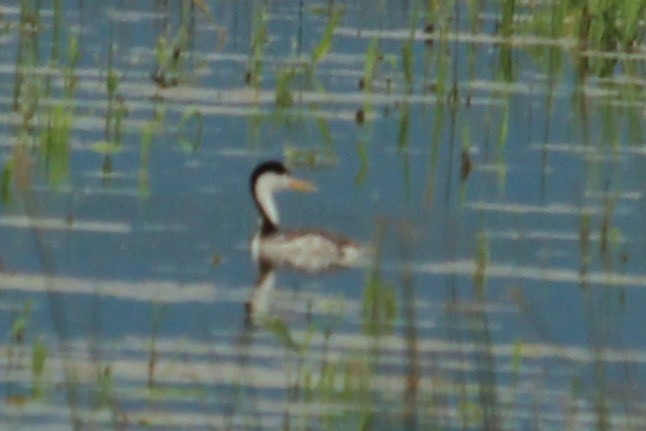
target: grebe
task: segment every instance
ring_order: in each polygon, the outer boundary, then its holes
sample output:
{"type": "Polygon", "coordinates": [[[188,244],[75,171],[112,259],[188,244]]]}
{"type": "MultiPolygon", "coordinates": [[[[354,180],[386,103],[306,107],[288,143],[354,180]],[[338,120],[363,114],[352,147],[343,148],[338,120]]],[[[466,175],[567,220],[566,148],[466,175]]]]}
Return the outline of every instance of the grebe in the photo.
{"type": "Polygon", "coordinates": [[[282,231],[279,227],[279,217],[273,194],[278,191],[290,189],[300,191],[311,192],[316,190],[316,186],[309,182],[293,177],[290,172],[280,161],[267,161],[257,165],[250,178],[251,193],[261,218],[259,230],[252,239],[251,249],[254,259],[272,266],[288,266],[310,272],[316,272],[337,267],[345,267],[356,266],[366,254],[362,247],[341,236],[316,230],[296,231],[282,231]]]}

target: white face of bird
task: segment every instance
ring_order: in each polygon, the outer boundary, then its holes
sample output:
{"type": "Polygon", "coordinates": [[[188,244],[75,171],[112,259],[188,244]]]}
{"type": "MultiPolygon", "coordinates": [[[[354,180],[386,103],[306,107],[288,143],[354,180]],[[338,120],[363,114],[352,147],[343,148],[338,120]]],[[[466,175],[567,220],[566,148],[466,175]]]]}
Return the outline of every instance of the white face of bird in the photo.
{"type": "Polygon", "coordinates": [[[311,192],[316,191],[316,186],[312,183],[294,177],[286,173],[266,172],[259,177],[255,186],[255,193],[259,203],[264,210],[267,216],[274,224],[278,225],[279,219],[278,212],[273,197],[273,193],[279,191],[289,189],[304,192],[311,192]]]}

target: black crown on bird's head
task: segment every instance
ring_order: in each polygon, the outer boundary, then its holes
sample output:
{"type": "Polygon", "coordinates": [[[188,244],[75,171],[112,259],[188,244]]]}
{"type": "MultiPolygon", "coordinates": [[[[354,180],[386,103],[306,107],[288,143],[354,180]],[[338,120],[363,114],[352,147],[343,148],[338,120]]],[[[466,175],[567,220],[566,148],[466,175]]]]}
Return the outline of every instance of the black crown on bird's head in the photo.
{"type": "Polygon", "coordinates": [[[281,175],[286,174],[290,174],[290,171],[286,168],[282,162],[275,160],[270,160],[261,163],[257,165],[252,174],[250,178],[250,184],[252,193],[254,193],[254,188],[257,181],[259,177],[265,173],[271,172],[277,174],[281,175]]]}

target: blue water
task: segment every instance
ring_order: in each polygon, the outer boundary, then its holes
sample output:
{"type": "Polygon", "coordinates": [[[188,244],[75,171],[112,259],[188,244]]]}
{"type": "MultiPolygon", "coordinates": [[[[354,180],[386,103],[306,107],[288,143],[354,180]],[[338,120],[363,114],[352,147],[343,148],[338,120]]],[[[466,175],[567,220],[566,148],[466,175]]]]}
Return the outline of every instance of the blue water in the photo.
{"type": "MultiPolygon", "coordinates": [[[[282,194],[278,199],[282,224],[291,227],[325,227],[369,244],[381,243],[380,259],[365,267],[314,276],[279,270],[273,308],[295,337],[310,330],[317,338],[329,330],[329,348],[344,361],[363,355],[375,359],[374,378],[392,375],[400,382],[411,367],[405,348],[378,354],[362,348],[352,349],[341,340],[364,339],[362,309],[370,271],[378,264],[383,282],[394,289],[398,309],[391,335],[405,346],[418,342],[421,379],[444,382],[447,387],[486,387],[442,396],[442,383],[418,389],[418,426],[458,427],[468,399],[476,411],[469,425],[476,429],[564,429],[568,413],[573,415],[573,429],[586,429],[611,417],[616,429],[638,429],[643,408],[645,287],[644,170],[645,140],[638,123],[644,112],[643,90],[628,106],[621,108],[623,68],[615,68],[616,92],[592,76],[580,83],[567,48],[556,45],[562,68],[550,72],[537,54],[522,46],[512,48],[513,81],[501,77],[500,46],[491,43],[413,42],[413,92],[406,94],[401,57],[413,7],[386,1],[379,7],[349,2],[329,54],[317,67],[312,88],[302,75],[293,82],[293,108],[283,111],[273,104],[277,73],[295,61],[307,61],[328,20],[311,4],[270,4],[266,6],[268,41],[264,49],[261,83],[257,92],[244,81],[251,62],[254,18],[264,6],[254,2],[213,2],[208,5],[226,38],[219,50],[215,27],[197,9],[192,12],[189,50],[183,53],[178,88],[157,88],[149,76],[156,70],[155,47],[160,37],[176,41],[181,21],[181,4],[112,2],[91,5],[64,2],[60,37],[48,5],[41,12],[42,31],[36,35],[40,67],[50,64],[52,42],[59,36],[62,53],[71,34],[77,35],[81,49],[69,173],[59,185],[47,180],[48,167],[42,151],[34,145],[30,187],[23,193],[12,183],[10,199],[0,205],[0,268],[4,275],[0,321],[8,347],[10,328],[25,303],[32,303],[24,345],[43,338],[55,356],[60,340],[92,350],[106,363],[134,357],[145,363],[151,341],[192,340],[212,348],[211,367],[233,354],[243,372],[247,363],[285,374],[280,336],[266,328],[246,329],[245,305],[259,274],[247,248],[257,220],[248,189],[248,175],[258,162],[297,149],[325,163],[291,163],[295,174],[318,184],[318,194],[282,194]],[[106,80],[110,48],[120,82],[117,92],[127,109],[119,152],[111,156],[112,174],[101,173],[106,157],[88,149],[105,138],[106,80]],[[380,49],[385,58],[376,71],[375,94],[358,91],[370,38],[358,30],[383,31],[380,49]],[[440,102],[428,85],[438,79],[441,49],[449,51],[447,91],[455,84],[459,103],[440,102]],[[156,109],[164,111],[146,162],[142,162],[143,131],[156,109]],[[145,282],[173,283],[181,293],[166,302],[145,282]],[[9,275],[45,275],[35,289],[9,282],[9,275]],[[79,278],[83,293],[58,293],[60,277],[79,278]],[[484,285],[474,282],[474,263],[484,248],[487,253],[484,285]],[[54,229],[37,227],[40,218],[66,221],[67,227],[54,229]],[[117,229],[78,230],[84,221],[104,222],[117,229]],[[460,177],[462,155],[467,153],[473,167],[466,179],[460,177]],[[442,422],[427,402],[432,396],[447,411],[442,422]],[[33,223],[18,228],[2,220],[24,216],[33,223]],[[353,114],[362,107],[374,116],[358,125],[353,114]],[[197,117],[183,123],[184,114],[201,111],[201,139],[197,117]],[[113,282],[128,283],[118,294],[105,289],[113,282]],[[132,339],[142,340],[134,353],[121,345],[132,339]],[[196,300],[182,299],[182,288],[189,294],[202,288],[196,300]],[[142,288],[140,300],[121,293],[142,288]],[[581,233],[589,217],[590,244],[581,233]],[[263,360],[264,347],[277,355],[263,360]],[[389,80],[392,91],[381,90],[389,80]],[[609,242],[602,246],[604,228],[609,242]]],[[[0,47],[1,164],[8,163],[19,132],[19,114],[11,114],[19,41],[17,5],[0,6],[0,24],[8,25],[0,47]]],[[[222,399],[240,383],[240,376],[218,376],[217,383],[200,382],[218,401],[186,395],[167,411],[192,412],[201,427],[200,414],[225,411],[222,399]]],[[[122,376],[115,364],[115,399],[134,416],[146,410],[130,389],[144,390],[147,376],[122,376]]],[[[399,395],[374,396],[373,409],[388,405],[383,422],[391,428],[404,423],[393,410],[406,405],[399,395]]],[[[250,382],[254,400],[287,400],[287,387],[250,382]]],[[[318,370],[322,345],[316,344],[302,360],[318,370]]],[[[187,364],[203,360],[202,354],[188,350],[174,360],[187,364]]],[[[53,73],[53,100],[63,97],[60,72],[53,73]]],[[[461,19],[451,31],[467,31],[467,6],[461,3],[461,19]]],[[[491,36],[495,27],[483,14],[480,31],[491,36]]],[[[25,418],[17,412],[1,426],[19,426],[25,418]]],[[[55,405],[64,391],[50,388],[50,402],[55,405]]],[[[247,409],[237,413],[247,420],[262,410],[247,409]]],[[[48,105],[44,97],[39,108],[41,122],[48,105]]],[[[283,410],[262,413],[276,421],[283,410]]],[[[4,381],[8,398],[16,387],[4,381]]],[[[168,386],[187,388],[172,379],[168,386]]],[[[171,350],[159,357],[174,358],[171,350]]]]}

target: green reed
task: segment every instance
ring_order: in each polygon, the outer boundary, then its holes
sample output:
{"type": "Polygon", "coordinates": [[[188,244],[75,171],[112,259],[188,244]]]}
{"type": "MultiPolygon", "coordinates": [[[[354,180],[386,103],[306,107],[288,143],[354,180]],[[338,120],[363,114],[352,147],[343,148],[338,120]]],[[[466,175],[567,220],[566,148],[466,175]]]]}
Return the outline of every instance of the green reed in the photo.
{"type": "Polygon", "coordinates": [[[475,271],[473,276],[476,288],[479,292],[483,292],[485,287],[486,275],[487,267],[490,260],[489,242],[485,232],[480,232],[476,238],[475,263],[475,271]]]}
{"type": "Polygon", "coordinates": [[[157,37],[155,52],[156,66],[154,72],[150,75],[159,88],[177,87],[183,81],[188,67],[187,55],[190,51],[193,43],[195,28],[195,18],[194,13],[196,8],[211,22],[213,19],[207,6],[202,2],[182,1],[179,6],[179,25],[176,32],[168,34],[164,28],[164,33],[157,37]]]}
{"type": "Polygon", "coordinates": [[[122,112],[116,108],[117,103],[119,96],[118,90],[119,88],[119,77],[117,72],[114,67],[114,52],[115,46],[111,43],[109,48],[107,70],[106,79],[105,83],[106,87],[107,102],[104,133],[106,141],[116,143],[120,142],[120,131],[122,112]]]}
{"type": "MultiPolygon", "coordinates": [[[[281,343],[289,352],[298,352],[300,368],[296,382],[292,385],[290,402],[296,404],[304,402],[317,406],[317,414],[308,416],[300,416],[297,429],[305,429],[316,423],[324,429],[372,429],[377,419],[385,426],[401,423],[403,415],[410,426],[416,423],[421,390],[418,385],[420,374],[414,306],[415,302],[411,273],[405,269],[402,274],[402,297],[407,309],[401,313],[406,326],[405,332],[408,369],[400,377],[406,382],[401,405],[393,406],[393,400],[388,401],[388,409],[381,408],[384,401],[381,391],[374,383],[379,375],[382,352],[381,345],[384,336],[395,332],[395,322],[399,313],[396,305],[395,288],[383,282],[381,277],[379,252],[385,231],[385,224],[380,226],[376,247],[377,251],[374,263],[367,276],[362,307],[362,327],[364,335],[374,342],[373,347],[367,351],[356,349],[338,351],[334,349],[336,332],[334,327],[328,327],[315,334],[316,338],[322,337],[322,346],[318,349],[294,349],[291,337],[281,343]]],[[[404,249],[403,258],[410,257],[404,249]]]]}
{"type": "Polygon", "coordinates": [[[363,291],[362,314],[362,330],[366,335],[377,336],[389,334],[393,332],[394,325],[398,312],[396,293],[393,285],[382,280],[381,265],[381,254],[386,227],[384,223],[378,225],[376,236],[374,257],[372,264],[367,276],[366,285],[363,291]]]}
{"type": "Polygon", "coordinates": [[[175,87],[179,85],[183,69],[182,53],[186,50],[188,42],[188,36],[186,28],[181,26],[176,37],[173,41],[169,41],[163,36],[159,36],[157,40],[155,55],[157,67],[152,76],[155,83],[162,88],[175,87]]]}
{"type": "Polygon", "coordinates": [[[74,117],[74,113],[70,111],[68,107],[63,104],[57,104],[50,109],[46,126],[41,136],[41,144],[43,148],[44,156],[49,180],[54,184],[59,183],[69,175],[69,165],[71,153],[70,142],[74,117]]]}
{"type": "Polygon", "coordinates": [[[510,404],[509,410],[513,410],[513,404],[517,402],[519,386],[521,375],[521,371],[523,363],[525,346],[522,340],[516,340],[513,345],[513,349],[510,360],[510,369],[512,380],[511,386],[512,394],[509,398],[508,404],[510,404]]]}
{"type": "Polygon", "coordinates": [[[13,173],[12,164],[13,166],[12,160],[7,161],[0,171],[0,201],[4,204],[8,204],[10,200],[11,194],[10,187],[11,189],[11,181],[13,173]]]}
{"type": "Polygon", "coordinates": [[[413,54],[413,42],[412,40],[402,45],[401,51],[402,67],[406,92],[411,93],[413,88],[413,61],[414,63],[413,54]]]}
{"type": "Polygon", "coordinates": [[[261,88],[260,87],[263,71],[265,47],[268,41],[267,16],[266,5],[256,5],[253,9],[252,31],[251,52],[247,74],[245,79],[248,84],[257,89],[261,88]]]}
{"type": "Polygon", "coordinates": [[[355,177],[355,182],[359,184],[364,181],[368,172],[368,161],[373,131],[373,124],[371,120],[374,112],[372,96],[375,92],[384,92],[389,95],[396,86],[396,77],[400,72],[399,59],[398,55],[386,53],[382,49],[379,37],[374,37],[368,44],[364,58],[363,74],[359,81],[358,86],[363,95],[362,103],[355,113],[355,121],[361,128],[358,133],[356,146],[359,163],[359,168],[355,177]]]}
{"type": "MultiPolygon", "coordinates": [[[[309,363],[302,367],[297,384],[299,397],[291,402],[303,402],[326,406],[321,413],[308,419],[317,424],[323,424],[325,429],[362,429],[369,427],[376,410],[374,389],[372,384],[375,372],[370,359],[362,355],[355,355],[351,353],[338,358],[332,359],[324,354],[318,367],[309,363]],[[352,408],[346,410],[337,408],[338,402],[352,408]]],[[[311,424],[304,420],[300,425],[301,429],[308,428],[311,424]]]]}
{"type": "Polygon", "coordinates": [[[588,212],[582,212],[579,217],[579,229],[578,238],[580,258],[580,268],[579,270],[582,276],[586,275],[592,260],[590,242],[592,218],[592,215],[588,212]]]}
{"type": "Polygon", "coordinates": [[[499,30],[501,35],[504,37],[510,37],[514,32],[514,21],[516,4],[516,0],[503,0],[501,7],[501,13],[499,30]]]}
{"type": "Polygon", "coordinates": [[[162,324],[169,311],[168,305],[164,304],[154,304],[152,309],[151,332],[149,347],[147,386],[150,391],[156,387],[156,381],[155,376],[158,358],[158,352],[156,346],[162,324]]]}
{"type": "MultiPolygon", "coordinates": [[[[275,104],[276,110],[272,118],[275,122],[284,124],[291,130],[300,126],[306,128],[308,122],[314,119],[315,125],[320,137],[319,142],[323,143],[324,149],[298,149],[299,160],[309,160],[313,162],[322,160],[327,163],[334,159],[331,148],[333,141],[331,128],[327,119],[322,115],[318,115],[319,108],[318,103],[312,102],[307,105],[307,116],[302,109],[298,109],[298,92],[303,90],[324,93],[326,90],[323,84],[316,75],[317,65],[332,51],[334,31],[340,22],[345,12],[343,8],[334,8],[329,11],[326,27],[321,37],[311,51],[309,61],[289,61],[284,65],[279,66],[275,74],[275,104]]],[[[291,155],[295,153],[292,149],[286,148],[286,155],[291,155]]],[[[247,73],[247,83],[254,73],[247,73]]]]}
{"type": "Polygon", "coordinates": [[[335,28],[337,27],[345,12],[343,8],[334,8],[328,20],[326,27],[322,36],[318,43],[314,48],[311,55],[311,63],[313,68],[329,53],[332,47],[333,37],[335,28]]]}
{"type": "MultiPolygon", "coordinates": [[[[22,120],[17,132],[18,136],[16,145],[30,147],[35,143],[38,147],[40,159],[51,183],[57,184],[67,177],[69,170],[70,148],[71,135],[74,119],[75,92],[77,81],[75,70],[81,55],[77,35],[67,34],[67,48],[63,52],[58,48],[62,44],[64,23],[61,1],[54,2],[53,36],[47,74],[38,73],[37,69],[42,61],[39,48],[40,25],[40,4],[22,0],[21,7],[19,41],[13,97],[13,107],[22,120]],[[62,76],[63,85],[60,98],[56,99],[53,84],[55,76],[62,76]],[[52,99],[52,103],[43,109],[40,102],[45,99],[52,99]]],[[[12,176],[24,174],[16,170],[27,166],[12,158],[3,169],[1,189],[3,201],[7,202],[10,197],[10,183],[12,176]]],[[[20,151],[13,154],[24,154],[20,151]]]]}
{"type": "Polygon", "coordinates": [[[99,369],[96,376],[95,408],[100,409],[105,408],[109,408],[112,406],[114,395],[114,380],[111,368],[110,366],[104,366],[99,369]]]}
{"type": "Polygon", "coordinates": [[[162,105],[156,104],[154,110],[152,118],[143,125],[140,132],[140,155],[139,178],[139,189],[143,194],[147,194],[149,190],[149,163],[151,146],[152,146],[154,138],[159,135],[163,128],[166,115],[166,108],[162,105]]]}
{"type": "Polygon", "coordinates": [[[39,49],[38,29],[40,25],[40,12],[38,7],[29,0],[21,0],[19,23],[17,27],[18,35],[16,65],[13,84],[12,103],[12,108],[19,118],[20,123],[16,131],[17,139],[11,156],[2,168],[0,179],[0,193],[3,203],[9,203],[12,195],[12,184],[14,180],[21,180],[18,186],[23,187],[29,183],[31,162],[31,153],[29,149],[36,140],[37,130],[40,125],[37,120],[42,97],[43,83],[43,78],[34,72],[40,62],[39,49]]]}
{"type": "Polygon", "coordinates": [[[179,141],[182,146],[193,151],[197,151],[200,149],[203,139],[204,118],[202,112],[197,108],[188,108],[183,113],[178,124],[179,141]]]}
{"type": "Polygon", "coordinates": [[[366,93],[370,93],[373,88],[373,81],[377,72],[377,69],[379,60],[380,44],[379,39],[375,37],[370,41],[364,58],[364,62],[362,82],[359,87],[366,93]]]}
{"type": "MultiPolygon", "coordinates": [[[[7,382],[11,382],[13,371],[27,368],[25,361],[25,345],[32,309],[32,301],[28,299],[18,311],[14,311],[11,322],[8,334],[9,339],[5,355],[6,365],[5,364],[7,382]]],[[[32,371],[32,390],[31,397],[24,393],[19,385],[14,385],[10,383],[6,383],[5,395],[5,399],[8,404],[23,404],[34,398],[37,386],[35,374],[32,371]]]]}
{"type": "Polygon", "coordinates": [[[309,332],[305,340],[297,341],[292,335],[288,327],[281,318],[273,318],[267,320],[263,323],[263,327],[271,333],[282,347],[287,351],[294,353],[301,354],[305,352],[311,340],[311,332],[309,332]]]}
{"type": "MultiPolygon", "coordinates": [[[[434,93],[436,98],[434,108],[428,111],[432,116],[427,123],[431,129],[428,134],[430,150],[429,162],[430,166],[429,173],[439,172],[437,168],[440,161],[440,151],[446,118],[450,90],[451,68],[451,47],[448,35],[451,30],[450,25],[450,18],[453,13],[448,2],[428,2],[426,9],[426,25],[432,26],[435,36],[425,55],[425,62],[427,70],[432,70],[434,78],[428,89],[434,93]]],[[[435,185],[436,179],[433,174],[429,174],[426,189],[426,201],[432,202],[435,192],[435,185]]]]}
{"type": "MultiPolygon", "coordinates": [[[[371,96],[380,61],[380,44],[379,39],[375,37],[369,42],[364,59],[363,75],[359,82],[358,87],[364,93],[364,98],[361,106],[357,111],[355,115],[355,120],[357,124],[363,126],[368,118],[370,118],[373,111],[371,96]]],[[[365,169],[365,160],[361,159],[363,169],[365,169]]],[[[360,140],[365,144],[367,139],[360,140]]]]}
{"type": "Polygon", "coordinates": [[[283,70],[279,70],[276,79],[275,102],[276,107],[280,109],[287,109],[292,107],[294,103],[294,98],[291,86],[295,76],[295,73],[293,69],[287,69],[283,70]]]}
{"type": "Polygon", "coordinates": [[[506,99],[501,116],[499,125],[496,150],[496,160],[500,167],[497,171],[499,188],[501,192],[504,190],[506,184],[507,174],[505,158],[505,148],[506,150],[509,134],[510,112],[510,101],[506,99]]]}
{"type": "MultiPolygon", "coordinates": [[[[68,40],[66,65],[62,67],[63,82],[63,91],[62,98],[54,103],[48,110],[46,124],[41,134],[41,147],[50,183],[57,184],[68,177],[69,172],[71,153],[71,138],[73,125],[75,117],[75,92],[77,79],[75,75],[76,67],[80,58],[80,50],[77,35],[69,34],[68,40]]],[[[63,26],[62,6],[58,1],[55,5],[55,27],[63,26]]],[[[50,59],[50,65],[60,70],[54,49],[59,42],[55,39],[52,55],[50,59]]],[[[45,86],[46,96],[52,98],[50,76],[47,76],[45,86]]]]}
{"type": "Polygon", "coordinates": [[[48,353],[48,349],[44,342],[39,337],[33,342],[31,367],[32,371],[32,398],[37,399],[43,398],[46,389],[45,385],[44,372],[48,353]]]}
{"type": "MultiPolygon", "coordinates": [[[[285,352],[285,360],[290,366],[286,367],[287,393],[287,401],[292,404],[309,403],[319,406],[320,412],[314,416],[300,415],[296,418],[296,429],[305,429],[313,423],[322,425],[324,429],[362,429],[370,424],[375,411],[375,390],[372,383],[376,372],[374,365],[375,358],[360,352],[352,352],[330,355],[329,352],[334,343],[338,322],[342,321],[343,309],[332,303],[334,318],[313,320],[304,333],[296,336],[285,322],[279,318],[269,318],[262,323],[262,328],[270,333],[278,344],[285,352]],[[347,410],[337,408],[339,402],[353,407],[347,410]]],[[[292,422],[286,415],[285,427],[292,422]]]]}
{"type": "MultiPolygon", "coordinates": [[[[337,156],[333,149],[328,146],[324,148],[304,148],[298,145],[286,144],[283,149],[283,157],[288,166],[297,166],[306,167],[310,169],[323,168],[330,168],[337,164],[337,156]]],[[[324,143],[327,138],[325,136],[328,132],[324,124],[320,133],[323,137],[324,143]]]]}
{"type": "Polygon", "coordinates": [[[24,341],[27,327],[31,313],[32,309],[32,305],[31,301],[27,301],[22,308],[19,314],[16,316],[11,325],[10,335],[10,339],[14,342],[22,343],[24,341]]]}
{"type": "MultiPolygon", "coordinates": [[[[582,73],[601,76],[610,76],[618,64],[631,61],[609,56],[588,55],[588,53],[608,53],[619,52],[630,53],[643,42],[646,35],[646,29],[639,23],[646,12],[646,0],[609,0],[605,1],[587,0],[576,2],[562,2],[553,0],[549,2],[539,3],[531,6],[530,21],[519,21],[514,24],[514,34],[532,34],[557,40],[563,38],[572,38],[576,40],[579,50],[579,66],[582,73]]],[[[532,48],[532,52],[539,53],[544,50],[554,51],[551,47],[538,45],[532,48]]]]}
{"type": "Polygon", "coordinates": [[[383,282],[377,268],[369,276],[368,285],[364,288],[362,311],[362,326],[365,333],[371,335],[376,335],[387,334],[392,332],[397,312],[397,303],[394,286],[383,282]]]}

